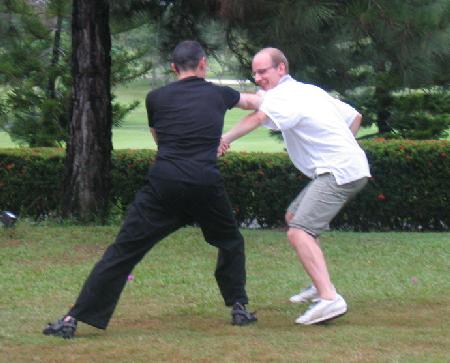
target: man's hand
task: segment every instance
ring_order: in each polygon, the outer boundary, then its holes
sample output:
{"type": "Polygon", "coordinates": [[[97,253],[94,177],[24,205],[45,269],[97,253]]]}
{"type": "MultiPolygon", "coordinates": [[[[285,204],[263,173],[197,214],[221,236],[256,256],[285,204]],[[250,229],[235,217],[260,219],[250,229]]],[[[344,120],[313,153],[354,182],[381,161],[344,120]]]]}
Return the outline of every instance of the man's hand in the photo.
{"type": "Polygon", "coordinates": [[[220,157],[224,155],[230,147],[230,144],[227,143],[221,138],[219,146],[217,152],[217,157],[220,157]]]}

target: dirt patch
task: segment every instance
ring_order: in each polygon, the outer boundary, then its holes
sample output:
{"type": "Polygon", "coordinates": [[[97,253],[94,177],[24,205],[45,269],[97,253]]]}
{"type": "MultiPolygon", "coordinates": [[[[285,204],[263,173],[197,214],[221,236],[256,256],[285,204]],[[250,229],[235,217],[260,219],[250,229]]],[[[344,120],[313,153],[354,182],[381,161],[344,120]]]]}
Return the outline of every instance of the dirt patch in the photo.
{"type": "Polygon", "coordinates": [[[74,252],[82,256],[88,255],[89,256],[101,255],[105,250],[107,248],[103,245],[99,245],[83,244],[77,244],[79,245],[74,245],[73,248],[74,252]]]}
{"type": "Polygon", "coordinates": [[[18,247],[18,246],[30,243],[30,241],[26,241],[17,239],[10,239],[0,242],[0,248],[5,248],[18,247]]]}

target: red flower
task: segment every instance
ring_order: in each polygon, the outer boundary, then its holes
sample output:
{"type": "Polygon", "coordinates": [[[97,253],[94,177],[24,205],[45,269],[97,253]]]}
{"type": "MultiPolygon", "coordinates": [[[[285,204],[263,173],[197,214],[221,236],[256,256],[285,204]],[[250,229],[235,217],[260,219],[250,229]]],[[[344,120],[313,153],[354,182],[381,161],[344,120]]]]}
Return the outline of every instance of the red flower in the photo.
{"type": "Polygon", "coordinates": [[[384,201],[386,198],[384,194],[382,193],[381,193],[377,196],[377,200],[382,201],[384,201]]]}

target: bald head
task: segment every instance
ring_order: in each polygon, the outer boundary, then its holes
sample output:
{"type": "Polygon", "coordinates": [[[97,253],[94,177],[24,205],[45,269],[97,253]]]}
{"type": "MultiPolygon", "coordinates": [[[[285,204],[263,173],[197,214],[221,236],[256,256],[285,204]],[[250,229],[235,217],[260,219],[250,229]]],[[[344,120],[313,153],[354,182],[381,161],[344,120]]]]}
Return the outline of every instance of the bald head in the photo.
{"type": "Polygon", "coordinates": [[[262,49],[255,54],[254,59],[258,57],[269,57],[271,61],[273,66],[276,67],[280,64],[284,64],[285,73],[288,74],[289,72],[289,65],[288,61],[283,52],[276,48],[271,47],[267,47],[262,49]]]}

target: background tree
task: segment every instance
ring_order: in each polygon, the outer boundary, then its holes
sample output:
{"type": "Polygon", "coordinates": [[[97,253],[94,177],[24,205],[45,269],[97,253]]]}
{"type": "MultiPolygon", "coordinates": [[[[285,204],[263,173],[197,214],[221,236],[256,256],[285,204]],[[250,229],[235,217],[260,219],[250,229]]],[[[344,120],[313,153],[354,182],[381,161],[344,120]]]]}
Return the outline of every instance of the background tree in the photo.
{"type": "Polygon", "coordinates": [[[365,85],[365,89],[359,93],[353,92],[353,99],[367,110],[368,120],[376,123],[381,134],[411,138],[438,138],[444,136],[450,125],[450,107],[448,103],[449,95],[444,88],[434,86],[450,84],[450,73],[447,66],[443,68],[443,60],[450,60],[450,0],[400,1],[379,1],[352,1],[346,8],[347,24],[342,24],[342,29],[350,34],[352,46],[350,56],[358,60],[358,64],[351,71],[357,73],[361,80],[360,86],[365,85]]]}
{"type": "Polygon", "coordinates": [[[68,0],[52,0],[47,2],[47,7],[35,7],[22,0],[3,1],[0,5],[0,15],[2,19],[0,27],[0,82],[6,91],[0,101],[2,103],[3,115],[0,119],[0,127],[6,130],[15,141],[33,146],[51,146],[60,145],[64,141],[68,115],[68,92],[70,88],[70,78],[60,75],[67,75],[67,52],[63,52],[67,45],[69,37],[62,32],[63,27],[67,24],[67,10],[68,0]]]}
{"type": "Polygon", "coordinates": [[[95,2],[87,0],[74,0],[72,14],[72,71],[73,85],[72,108],[69,137],[67,146],[65,187],[62,205],[62,212],[64,217],[74,217],[83,222],[95,220],[105,221],[108,211],[108,199],[110,188],[110,177],[112,143],[111,138],[112,119],[111,94],[111,35],[109,19],[110,13],[110,5],[113,14],[118,12],[123,19],[131,19],[131,14],[137,14],[143,11],[156,10],[154,14],[158,14],[162,6],[159,1],[131,1],[124,3],[117,1],[100,0],[95,2]]]}
{"type": "Polygon", "coordinates": [[[284,50],[290,62],[291,74],[301,80],[318,84],[330,91],[336,91],[364,112],[366,125],[376,124],[380,133],[395,136],[422,138],[436,138],[444,136],[449,127],[448,86],[450,79],[448,64],[450,57],[450,0],[433,0],[415,1],[385,0],[319,1],[305,0],[293,2],[288,0],[274,1],[251,1],[224,0],[219,2],[221,16],[228,21],[228,36],[230,48],[234,50],[245,69],[249,69],[251,57],[255,50],[265,46],[274,46],[284,50]],[[424,95],[419,103],[409,102],[410,97],[417,99],[417,87],[424,95]],[[415,104],[429,109],[425,112],[417,107],[407,110],[415,104]],[[410,119],[408,111],[418,116],[410,119]],[[443,85],[440,89],[433,88],[437,84],[443,85]]]}
{"type": "MultiPolygon", "coordinates": [[[[71,69],[71,0],[54,0],[31,2],[20,0],[0,0],[0,85],[4,86],[0,99],[0,128],[7,132],[15,142],[32,147],[45,146],[64,146],[67,140],[72,86],[71,69]]],[[[123,32],[134,33],[133,23],[127,28],[113,27],[113,37],[115,45],[111,51],[113,67],[111,74],[111,86],[130,81],[148,72],[152,65],[149,56],[149,45],[125,46],[120,40],[123,32]]],[[[126,115],[139,105],[138,101],[128,105],[118,103],[112,93],[113,126],[120,126],[126,115]]]]}
{"type": "Polygon", "coordinates": [[[111,43],[109,28],[109,6],[107,0],[99,0],[94,2],[87,0],[74,0],[72,15],[72,62],[73,98],[69,137],[66,153],[66,174],[64,186],[63,211],[63,217],[75,217],[83,221],[103,218],[106,212],[110,187],[110,156],[112,148],[111,135],[112,118],[111,105],[111,88],[110,83],[111,61],[110,55],[111,43]]]}

